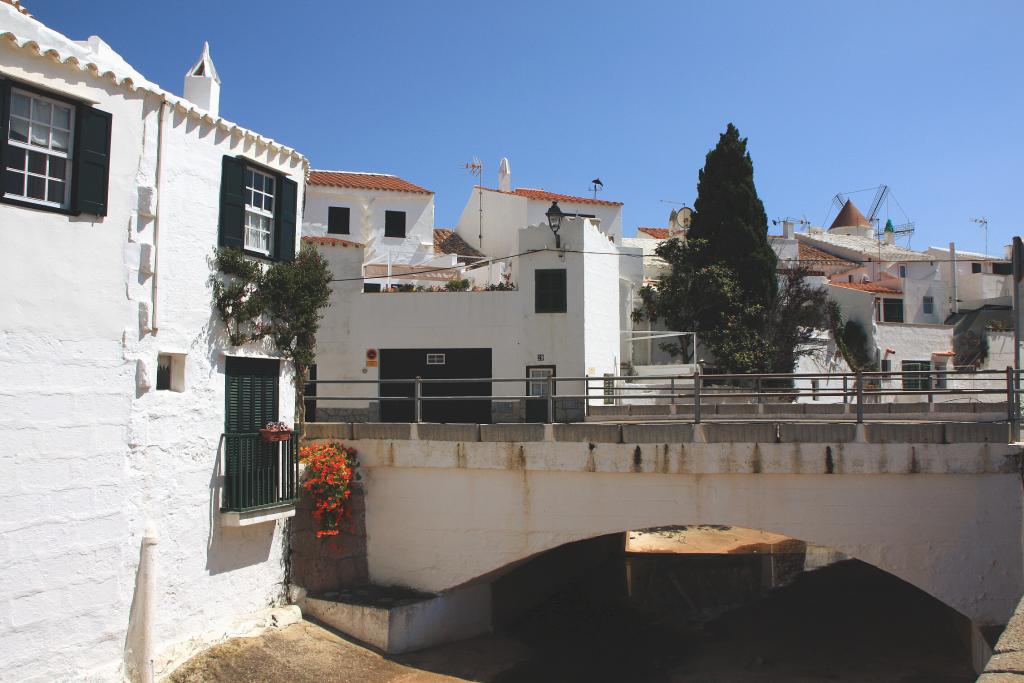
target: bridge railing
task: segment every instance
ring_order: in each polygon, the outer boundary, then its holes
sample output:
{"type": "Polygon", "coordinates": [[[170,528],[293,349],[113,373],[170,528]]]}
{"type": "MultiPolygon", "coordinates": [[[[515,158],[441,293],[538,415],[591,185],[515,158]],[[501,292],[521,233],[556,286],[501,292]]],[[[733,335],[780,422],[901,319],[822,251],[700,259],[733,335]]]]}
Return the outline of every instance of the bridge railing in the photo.
{"type": "Polygon", "coordinates": [[[941,404],[964,403],[991,403],[997,412],[1005,407],[1005,421],[1018,427],[1021,415],[1020,395],[1021,373],[1008,367],[1004,370],[951,371],[938,369],[839,373],[677,374],[634,376],[581,376],[444,378],[362,379],[321,379],[310,381],[306,400],[318,406],[331,402],[411,404],[407,419],[391,421],[424,422],[424,406],[437,402],[498,402],[525,401],[546,404],[546,422],[575,421],[570,419],[559,420],[558,402],[574,401],[582,405],[584,414],[590,414],[593,406],[602,405],[607,413],[614,413],[612,406],[659,404],[671,406],[672,415],[692,416],[693,424],[706,420],[709,407],[725,403],[764,406],[769,404],[824,403],[845,404],[844,413],[862,424],[869,406],[885,403],[919,403],[923,412],[940,412],[941,404]],[[494,385],[518,384],[527,388],[526,394],[493,392],[494,385]],[[319,388],[344,387],[344,395],[328,395],[319,388]],[[561,392],[558,387],[573,387],[561,392]]]}

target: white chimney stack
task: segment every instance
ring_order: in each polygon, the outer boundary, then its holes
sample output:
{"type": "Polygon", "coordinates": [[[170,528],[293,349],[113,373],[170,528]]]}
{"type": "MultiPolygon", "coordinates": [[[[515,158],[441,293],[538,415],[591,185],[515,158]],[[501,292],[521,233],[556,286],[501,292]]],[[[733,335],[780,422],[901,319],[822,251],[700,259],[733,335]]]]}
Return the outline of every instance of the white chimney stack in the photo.
{"type": "Polygon", "coordinates": [[[219,111],[220,80],[209,53],[209,42],[204,42],[202,53],[194,66],[186,73],[184,81],[184,98],[209,112],[213,116],[217,116],[219,111]]]}
{"type": "Polygon", "coordinates": [[[502,192],[511,192],[511,176],[509,160],[504,156],[499,162],[498,175],[498,189],[502,192]]]}
{"type": "Polygon", "coordinates": [[[891,245],[895,244],[895,235],[894,231],[888,230],[884,232],[884,243],[887,245],[891,245]]]}
{"type": "Polygon", "coordinates": [[[783,237],[786,239],[794,239],[794,222],[789,220],[783,220],[783,237]]]}

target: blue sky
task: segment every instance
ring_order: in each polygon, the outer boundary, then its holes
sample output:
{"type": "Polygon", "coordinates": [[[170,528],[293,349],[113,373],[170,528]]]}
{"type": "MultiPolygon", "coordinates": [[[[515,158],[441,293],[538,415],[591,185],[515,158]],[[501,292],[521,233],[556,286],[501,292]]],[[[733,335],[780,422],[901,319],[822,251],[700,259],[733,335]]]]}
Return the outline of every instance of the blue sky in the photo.
{"type": "MultiPolygon", "coordinates": [[[[1018,198],[1024,175],[1024,40],[1024,2],[591,2],[314,2],[310,0],[185,3],[157,3],[120,0],[24,0],[39,19],[76,39],[97,33],[149,78],[180,94],[183,75],[207,39],[223,82],[221,115],[303,151],[314,167],[394,173],[436,191],[436,225],[454,225],[473,186],[462,165],[476,155],[485,163],[485,184],[495,185],[498,159],[509,156],[514,185],[584,195],[594,176],[605,182],[604,198],[623,201],[626,235],[640,225],[665,226],[671,200],[692,204],[704,156],[731,120],[749,140],[757,187],[770,218],[807,216],[815,225],[825,220],[834,194],[888,183],[917,231],[909,240],[915,249],[956,241],[961,248],[982,250],[985,236],[970,218],[987,216],[991,253],[1024,229],[1018,198]]],[[[894,202],[888,213],[897,224],[905,220],[894,202]]],[[[866,212],[872,192],[854,197],[866,212]]]]}

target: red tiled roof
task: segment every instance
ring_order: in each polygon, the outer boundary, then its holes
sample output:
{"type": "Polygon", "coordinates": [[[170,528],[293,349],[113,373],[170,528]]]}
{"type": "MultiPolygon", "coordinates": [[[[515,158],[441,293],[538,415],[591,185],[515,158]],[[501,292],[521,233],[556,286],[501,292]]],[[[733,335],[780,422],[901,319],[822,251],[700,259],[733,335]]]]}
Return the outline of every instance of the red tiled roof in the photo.
{"type": "Polygon", "coordinates": [[[483,188],[484,190],[520,196],[528,199],[544,201],[560,201],[570,203],[577,203],[607,206],[622,206],[623,202],[600,200],[592,198],[567,195],[550,192],[542,189],[522,188],[517,188],[509,192],[505,192],[491,188],[483,188]]]}
{"type": "Polygon", "coordinates": [[[435,228],[433,232],[434,247],[435,253],[452,254],[469,258],[482,258],[486,256],[483,253],[474,248],[461,237],[451,229],[439,228],[435,228]]]}
{"type": "Polygon", "coordinates": [[[890,294],[903,294],[899,291],[876,283],[860,283],[838,282],[831,282],[828,284],[835,286],[873,293],[890,294]]]}
{"type": "Polygon", "coordinates": [[[830,229],[838,227],[872,227],[866,218],[851,200],[848,199],[832,223],[830,229]]]}
{"type": "Polygon", "coordinates": [[[23,6],[19,0],[0,0],[0,3],[9,5],[15,8],[20,13],[31,17],[27,9],[23,6]]]}
{"type": "Polygon", "coordinates": [[[798,259],[802,262],[812,262],[819,265],[856,266],[856,263],[828,253],[804,242],[800,241],[798,244],[798,259]]]}
{"type": "Polygon", "coordinates": [[[668,239],[669,235],[669,228],[643,227],[638,227],[637,229],[638,233],[643,233],[655,239],[668,239]]]}
{"type": "Polygon", "coordinates": [[[396,176],[383,174],[317,170],[310,170],[307,180],[307,184],[319,186],[404,192],[426,194],[434,194],[433,192],[396,176]]]}
{"type": "Polygon", "coordinates": [[[347,240],[329,237],[311,236],[303,236],[301,241],[326,246],[334,246],[354,248],[363,248],[365,245],[347,240]]]}

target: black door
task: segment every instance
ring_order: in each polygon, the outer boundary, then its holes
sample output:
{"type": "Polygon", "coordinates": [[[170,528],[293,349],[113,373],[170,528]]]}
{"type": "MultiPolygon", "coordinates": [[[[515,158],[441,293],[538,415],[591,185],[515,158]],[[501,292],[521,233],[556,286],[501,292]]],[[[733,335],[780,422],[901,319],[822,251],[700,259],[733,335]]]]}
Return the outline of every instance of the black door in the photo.
{"type": "MultiPolygon", "coordinates": [[[[385,349],[380,351],[379,379],[393,379],[412,380],[417,376],[426,379],[453,379],[492,378],[491,349],[385,349]]],[[[422,401],[421,406],[421,420],[425,422],[470,423],[491,423],[491,403],[488,399],[469,400],[422,401]]],[[[412,401],[387,401],[385,397],[414,397],[414,382],[408,382],[380,385],[381,422],[414,422],[414,406],[412,401]]],[[[423,383],[422,396],[491,396],[491,382],[423,383]]]]}
{"type": "Polygon", "coordinates": [[[549,422],[549,405],[548,396],[549,386],[547,379],[555,375],[555,366],[551,365],[527,367],[527,390],[526,395],[540,397],[527,399],[526,404],[526,422],[549,422]]]}

